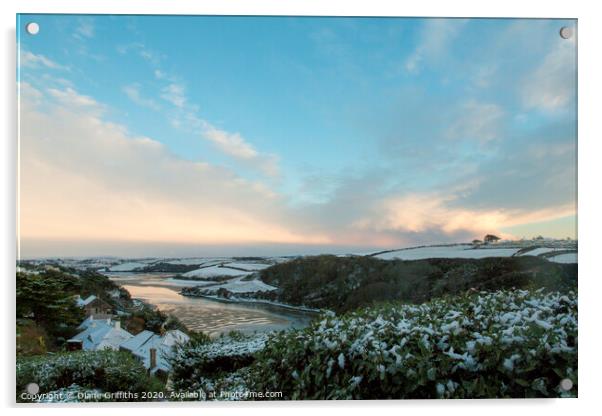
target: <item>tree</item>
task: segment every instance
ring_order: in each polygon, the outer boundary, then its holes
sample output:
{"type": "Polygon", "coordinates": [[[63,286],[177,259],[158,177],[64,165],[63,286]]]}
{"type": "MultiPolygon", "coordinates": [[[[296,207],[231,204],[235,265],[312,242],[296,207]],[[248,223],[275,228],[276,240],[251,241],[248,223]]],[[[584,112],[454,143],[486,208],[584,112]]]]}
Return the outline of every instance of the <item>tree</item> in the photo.
{"type": "Polygon", "coordinates": [[[16,311],[17,319],[30,319],[45,330],[48,334],[54,338],[70,336],[74,330],[84,318],[84,313],[77,305],[74,298],[75,290],[77,286],[76,278],[57,271],[48,271],[39,274],[27,273],[17,273],[16,290],[16,311]]]}
{"type": "Polygon", "coordinates": [[[487,234],[484,238],[484,242],[488,243],[495,242],[501,239],[498,236],[490,234],[487,234]]]}

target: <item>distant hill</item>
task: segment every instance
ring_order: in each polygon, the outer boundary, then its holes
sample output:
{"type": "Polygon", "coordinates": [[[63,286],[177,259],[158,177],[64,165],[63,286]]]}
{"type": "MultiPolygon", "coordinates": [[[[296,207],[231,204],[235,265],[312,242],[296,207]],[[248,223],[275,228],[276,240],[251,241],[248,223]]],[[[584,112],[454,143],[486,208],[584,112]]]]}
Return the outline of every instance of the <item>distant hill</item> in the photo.
{"type": "Polygon", "coordinates": [[[273,266],[259,272],[262,281],[279,289],[269,292],[258,292],[252,296],[293,305],[330,309],[341,312],[384,301],[399,301],[411,303],[422,303],[432,298],[461,293],[471,289],[482,290],[492,290],[516,288],[545,288],[551,290],[565,290],[577,288],[577,265],[553,263],[543,258],[531,256],[517,257],[495,257],[479,259],[429,259],[405,261],[401,260],[384,260],[365,256],[339,257],[331,255],[321,255],[301,258],[273,266]]]}

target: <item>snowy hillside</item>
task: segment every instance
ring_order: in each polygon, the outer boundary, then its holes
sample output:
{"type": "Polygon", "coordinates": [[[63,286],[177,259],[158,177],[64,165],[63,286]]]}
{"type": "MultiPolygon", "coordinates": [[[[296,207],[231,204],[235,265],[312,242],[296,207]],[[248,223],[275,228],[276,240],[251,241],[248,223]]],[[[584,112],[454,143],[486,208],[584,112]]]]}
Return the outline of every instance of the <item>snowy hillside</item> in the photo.
{"type": "Polygon", "coordinates": [[[220,276],[238,276],[250,274],[251,272],[219,266],[210,266],[191,271],[183,274],[184,278],[185,277],[210,278],[220,276]]]}
{"type": "Polygon", "coordinates": [[[476,259],[491,257],[534,256],[544,257],[553,262],[566,263],[577,263],[577,242],[568,240],[522,240],[520,241],[512,241],[490,244],[460,244],[436,245],[404,248],[397,250],[390,250],[372,254],[370,256],[385,260],[397,259],[402,260],[417,260],[433,258],[453,258],[476,259]],[[555,252],[559,252],[557,256],[553,256],[555,252]]]}
{"type": "Polygon", "coordinates": [[[481,248],[475,249],[472,245],[466,244],[465,245],[445,246],[440,247],[436,246],[405,249],[375,255],[374,257],[385,260],[397,259],[404,260],[416,260],[432,258],[474,258],[497,257],[508,257],[513,255],[520,249],[516,248],[481,248]]]}

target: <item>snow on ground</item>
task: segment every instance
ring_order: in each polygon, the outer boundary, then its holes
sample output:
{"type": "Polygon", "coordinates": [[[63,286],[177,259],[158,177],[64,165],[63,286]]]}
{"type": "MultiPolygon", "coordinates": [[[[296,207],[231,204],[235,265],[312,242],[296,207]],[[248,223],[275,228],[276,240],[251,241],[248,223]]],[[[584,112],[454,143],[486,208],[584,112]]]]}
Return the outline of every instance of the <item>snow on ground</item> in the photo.
{"type": "Polygon", "coordinates": [[[262,270],[271,266],[271,264],[248,262],[250,263],[242,262],[232,262],[230,263],[226,263],[225,262],[224,267],[229,268],[236,268],[243,269],[249,271],[255,271],[262,270]]]}
{"type": "Polygon", "coordinates": [[[220,264],[225,262],[229,262],[227,258],[182,258],[180,259],[168,259],[162,262],[166,263],[178,265],[197,265],[195,264],[207,266],[220,264]]]}
{"type": "Polygon", "coordinates": [[[188,277],[192,277],[207,278],[219,276],[236,276],[247,275],[252,272],[247,272],[224,267],[215,266],[211,266],[191,271],[183,274],[183,276],[188,277]]]}
{"type": "Polygon", "coordinates": [[[409,249],[405,249],[379,254],[373,257],[386,260],[394,259],[409,260],[415,260],[433,258],[469,258],[504,257],[510,257],[518,251],[518,248],[485,248],[473,249],[471,244],[463,245],[413,248],[409,249]]]}
{"type": "Polygon", "coordinates": [[[149,264],[146,263],[138,262],[126,262],[110,267],[109,271],[117,272],[126,271],[132,271],[136,269],[145,267],[149,264]]]}
{"type": "Polygon", "coordinates": [[[228,281],[224,283],[210,287],[206,290],[213,293],[222,288],[234,293],[245,293],[261,291],[268,291],[275,290],[276,287],[267,284],[257,279],[247,281],[243,280],[245,276],[243,276],[228,281]]]}
{"type": "Polygon", "coordinates": [[[553,262],[560,263],[578,263],[577,258],[577,254],[576,252],[574,253],[567,253],[548,258],[548,260],[553,262]]]}
{"type": "Polygon", "coordinates": [[[561,248],[540,247],[518,255],[521,256],[539,256],[539,255],[555,251],[562,250],[561,248]]]}

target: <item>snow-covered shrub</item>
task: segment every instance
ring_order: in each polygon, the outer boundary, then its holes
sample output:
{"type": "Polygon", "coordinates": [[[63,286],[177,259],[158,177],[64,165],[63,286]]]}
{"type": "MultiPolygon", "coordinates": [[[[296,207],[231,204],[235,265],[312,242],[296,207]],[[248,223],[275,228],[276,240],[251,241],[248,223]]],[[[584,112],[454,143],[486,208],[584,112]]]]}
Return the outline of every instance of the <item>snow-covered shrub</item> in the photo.
{"type": "Polygon", "coordinates": [[[219,338],[211,342],[205,343],[189,343],[177,347],[170,361],[172,370],[171,377],[173,385],[173,390],[194,391],[201,389],[206,392],[215,390],[214,381],[250,365],[254,360],[255,353],[264,347],[267,336],[263,334],[252,336],[245,336],[241,334],[233,334],[233,338],[229,336],[219,338]]]}
{"type": "Polygon", "coordinates": [[[68,387],[74,384],[82,388],[99,389],[105,392],[114,392],[121,391],[136,392],[149,391],[152,382],[142,364],[136,360],[128,352],[110,351],[82,351],[51,355],[20,358],[16,362],[17,392],[23,392],[28,383],[37,383],[40,388],[40,394],[68,387]]]}
{"type": "Polygon", "coordinates": [[[439,299],[419,305],[390,305],[359,310],[339,317],[330,312],[304,330],[276,334],[270,338],[252,366],[249,379],[255,390],[283,391],[284,398],[294,399],[475,398],[500,397],[542,397],[575,396],[577,392],[577,296],[573,291],[569,293],[517,290],[466,294],[455,298],[439,299]],[[563,392],[558,385],[565,378],[571,379],[574,386],[570,392],[563,392]]]}

